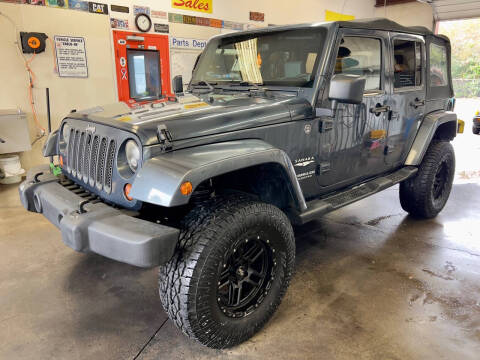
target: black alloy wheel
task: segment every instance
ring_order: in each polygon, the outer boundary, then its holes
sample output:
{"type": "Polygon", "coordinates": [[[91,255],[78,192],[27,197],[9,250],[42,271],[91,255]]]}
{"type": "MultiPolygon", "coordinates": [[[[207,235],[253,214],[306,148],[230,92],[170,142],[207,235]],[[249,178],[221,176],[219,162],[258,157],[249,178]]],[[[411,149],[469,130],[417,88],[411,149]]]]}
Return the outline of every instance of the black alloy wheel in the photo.
{"type": "Polygon", "coordinates": [[[273,279],[276,265],[275,250],[270,245],[269,239],[262,239],[258,234],[257,236],[239,240],[231,246],[224,259],[223,264],[219,267],[218,295],[217,301],[221,309],[227,316],[234,317],[241,317],[246,316],[255,311],[268,293],[273,279]]]}

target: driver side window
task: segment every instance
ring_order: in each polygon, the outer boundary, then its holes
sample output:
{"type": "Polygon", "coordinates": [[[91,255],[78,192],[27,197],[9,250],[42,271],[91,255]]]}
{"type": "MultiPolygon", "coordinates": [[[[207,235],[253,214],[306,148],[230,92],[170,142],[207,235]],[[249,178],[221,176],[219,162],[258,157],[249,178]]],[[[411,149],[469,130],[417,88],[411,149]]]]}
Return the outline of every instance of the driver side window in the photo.
{"type": "Polygon", "coordinates": [[[347,36],[342,39],[336,58],[334,74],[338,74],[359,75],[366,78],[366,84],[365,91],[373,91],[381,89],[381,58],[382,60],[381,39],[362,37],[347,36]]]}

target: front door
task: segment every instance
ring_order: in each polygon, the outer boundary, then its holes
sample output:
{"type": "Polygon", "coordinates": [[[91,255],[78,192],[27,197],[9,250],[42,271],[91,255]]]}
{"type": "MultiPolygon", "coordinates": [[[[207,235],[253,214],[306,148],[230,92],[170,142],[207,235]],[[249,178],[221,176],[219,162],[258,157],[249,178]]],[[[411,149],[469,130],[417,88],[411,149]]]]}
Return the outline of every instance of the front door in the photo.
{"type": "Polygon", "coordinates": [[[391,104],[392,115],[392,119],[389,124],[388,133],[388,142],[385,150],[386,156],[385,160],[389,166],[400,166],[404,161],[408,151],[411,147],[417,130],[423,117],[425,109],[425,43],[422,37],[413,35],[399,34],[392,34],[391,39],[392,59],[392,66],[389,72],[393,74],[393,92],[391,104]]]}
{"type": "MultiPolygon", "coordinates": [[[[384,151],[387,141],[387,135],[389,119],[389,109],[388,105],[390,100],[388,85],[384,76],[388,58],[384,56],[388,48],[388,33],[377,31],[343,29],[340,34],[337,44],[337,48],[331,61],[331,76],[338,74],[358,75],[366,78],[366,87],[362,103],[358,105],[344,104],[339,104],[329,128],[323,125],[326,119],[319,119],[322,124],[319,151],[319,168],[317,172],[317,180],[323,191],[346,186],[362,178],[366,178],[384,172],[386,167],[384,151]]],[[[326,98],[329,90],[326,90],[326,98]]]]}

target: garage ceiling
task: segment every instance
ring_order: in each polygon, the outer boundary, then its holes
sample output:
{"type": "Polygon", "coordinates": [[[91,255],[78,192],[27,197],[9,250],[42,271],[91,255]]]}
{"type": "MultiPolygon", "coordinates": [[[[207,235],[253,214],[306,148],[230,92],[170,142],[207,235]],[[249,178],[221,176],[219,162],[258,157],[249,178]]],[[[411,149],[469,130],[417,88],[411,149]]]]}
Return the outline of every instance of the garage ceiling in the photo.
{"type": "Polygon", "coordinates": [[[434,16],[437,21],[446,20],[450,20],[470,18],[480,17],[480,0],[417,0],[424,3],[431,4],[434,10],[434,16]]]}

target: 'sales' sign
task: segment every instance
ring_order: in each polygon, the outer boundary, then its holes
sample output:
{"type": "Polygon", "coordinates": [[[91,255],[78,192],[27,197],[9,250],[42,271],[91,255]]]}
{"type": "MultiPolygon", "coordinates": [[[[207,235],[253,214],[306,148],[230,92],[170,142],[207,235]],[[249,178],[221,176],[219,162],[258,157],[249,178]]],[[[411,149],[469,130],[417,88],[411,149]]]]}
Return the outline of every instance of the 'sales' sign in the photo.
{"type": "Polygon", "coordinates": [[[175,8],[185,10],[202,12],[207,13],[212,13],[212,1],[214,0],[172,0],[172,7],[175,8]]]}

